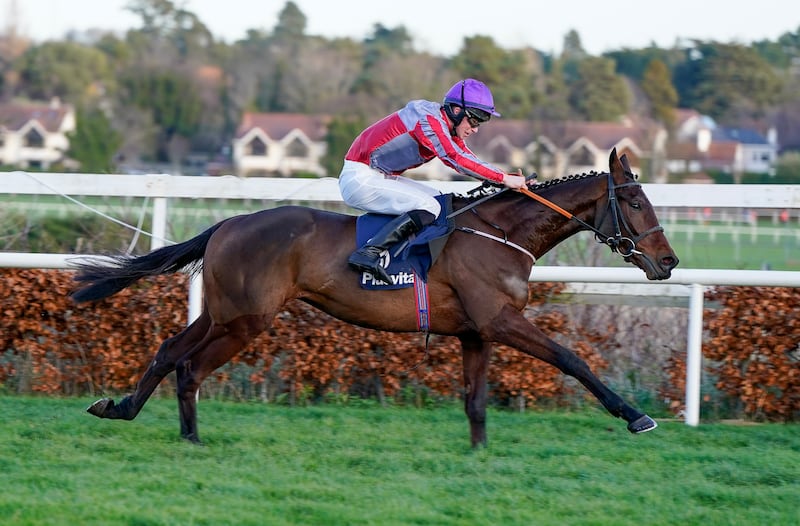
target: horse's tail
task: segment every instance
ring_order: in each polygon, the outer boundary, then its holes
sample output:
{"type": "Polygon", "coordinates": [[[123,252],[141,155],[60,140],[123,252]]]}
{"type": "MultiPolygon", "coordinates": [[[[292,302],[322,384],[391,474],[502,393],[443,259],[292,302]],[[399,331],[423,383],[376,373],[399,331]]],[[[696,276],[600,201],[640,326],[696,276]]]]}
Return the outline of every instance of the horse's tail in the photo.
{"type": "Polygon", "coordinates": [[[99,300],[110,296],[128,287],[141,278],[176,272],[188,266],[193,273],[201,268],[205,250],[211,236],[224,222],[223,220],[192,239],[176,244],[159,248],[147,254],[140,256],[121,255],[104,257],[95,261],[83,260],[72,265],[78,272],[74,279],[83,284],[69,294],[76,303],[99,300]]]}

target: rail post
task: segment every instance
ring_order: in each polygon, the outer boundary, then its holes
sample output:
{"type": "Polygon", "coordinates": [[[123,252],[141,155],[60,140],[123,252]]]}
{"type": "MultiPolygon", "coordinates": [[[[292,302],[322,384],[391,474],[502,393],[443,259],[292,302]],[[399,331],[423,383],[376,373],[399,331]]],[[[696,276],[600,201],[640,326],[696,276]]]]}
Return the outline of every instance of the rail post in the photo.
{"type": "Polygon", "coordinates": [[[690,289],[689,314],[687,344],[686,375],[686,398],[685,423],[690,426],[698,426],[699,418],[702,351],[701,353],[703,316],[704,286],[700,284],[691,284],[690,289]]]}

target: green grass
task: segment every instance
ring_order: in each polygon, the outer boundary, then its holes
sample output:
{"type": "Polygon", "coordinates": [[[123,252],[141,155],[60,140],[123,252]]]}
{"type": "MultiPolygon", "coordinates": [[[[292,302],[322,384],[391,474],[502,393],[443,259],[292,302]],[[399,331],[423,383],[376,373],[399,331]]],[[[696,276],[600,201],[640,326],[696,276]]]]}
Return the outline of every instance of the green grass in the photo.
{"type": "Polygon", "coordinates": [[[800,436],[797,425],[704,425],[694,429],[675,421],[662,421],[659,429],[641,436],[629,435],[623,423],[596,409],[577,413],[514,413],[492,410],[489,416],[489,449],[470,450],[466,419],[457,406],[434,409],[323,406],[298,408],[250,403],[200,401],[200,430],[206,445],[197,447],[178,439],[176,402],[154,398],[134,422],[99,420],[83,412],[90,400],[0,396],[0,523],[26,525],[292,524],[459,525],[642,525],[786,525],[796,523],[800,491],[800,436]]]}
{"type": "Polygon", "coordinates": [[[665,226],[668,238],[673,248],[680,259],[682,268],[704,268],[757,270],[763,268],[769,268],[773,270],[800,270],[800,238],[796,231],[796,225],[773,225],[769,222],[762,220],[757,229],[750,226],[715,224],[706,225],[688,224],[665,226]]]}

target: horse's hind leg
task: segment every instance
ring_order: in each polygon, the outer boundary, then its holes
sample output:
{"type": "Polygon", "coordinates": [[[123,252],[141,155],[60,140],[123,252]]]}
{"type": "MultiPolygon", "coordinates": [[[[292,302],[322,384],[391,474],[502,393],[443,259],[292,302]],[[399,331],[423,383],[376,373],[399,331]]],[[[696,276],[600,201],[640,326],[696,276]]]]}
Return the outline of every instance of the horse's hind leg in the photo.
{"type": "Polygon", "coordinates": [[[487,446],[486,428],[487,382],[488,367],[492,349],[490,343],[482,341],[477,334],[459,337],[462,345],[464,384],[465,388],[465,412],[470,422],[471,443],[472,447],[487,446]]]}
{"type": "Polygon", "coordinates": [[[180,358],[176,366],[177,388],[182,437],[194,443],[200,443],[197,427],[197,414],[196,393],[203,380],[215,370],[226,363],[266,328],[265,316],[241,316],[223,325],[212,324],[207,337],[190,352],[180,358]]]}
{"type": "Polygon", "coordinates": [[[86,411],[101,418],[120,419],[131,420],[135,418],[158,385],[166,375],[175,370],[177,361],[194,347],[206,334],[210,325],[210,319],[206,311],[203,311],[198,319],[180,333],[164,341],[157,352],[154,358],[137,384],[136,390],[131,394],[125,397],[117,404],[110,398],[103,398],[93,403],[86,411]]]}

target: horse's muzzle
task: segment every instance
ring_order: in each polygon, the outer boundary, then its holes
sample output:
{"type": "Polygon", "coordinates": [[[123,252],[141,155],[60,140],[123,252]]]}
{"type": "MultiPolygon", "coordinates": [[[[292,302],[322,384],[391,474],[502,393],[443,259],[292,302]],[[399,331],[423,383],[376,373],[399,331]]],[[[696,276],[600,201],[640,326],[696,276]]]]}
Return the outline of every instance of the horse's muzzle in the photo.
{"type": "Polygon", "coordinates": [[[673,252],[665,255],[659,256],[656,260],[645,254],[636,254],[626,257],[625,260],[632,263],[644,271],[648,280],[665,280],[671,277],[671,271],[678,265],[679,260],[673,252]]]}

